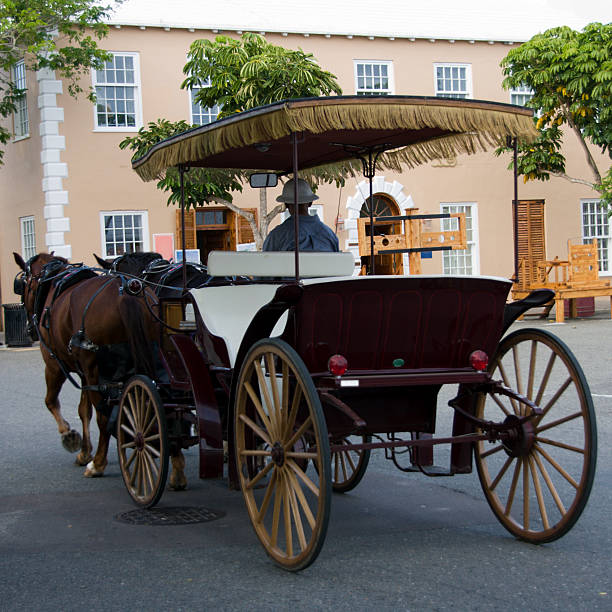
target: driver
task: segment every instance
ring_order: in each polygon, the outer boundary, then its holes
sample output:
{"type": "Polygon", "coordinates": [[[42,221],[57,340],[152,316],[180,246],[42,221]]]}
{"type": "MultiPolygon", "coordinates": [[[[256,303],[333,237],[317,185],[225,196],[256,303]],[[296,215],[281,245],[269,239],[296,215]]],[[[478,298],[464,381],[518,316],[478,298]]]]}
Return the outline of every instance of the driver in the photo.
{"type": "Polygon", "coordinates": [[[270,232],[263,244],[263,251],[291,251],[295,249],[295,235],[293,214],[299,214],[299,251],[314,251],[339,252],[338,238],[330,228],[320,221],[318,215],[309,215],[308,208],[314,200],[318,199],[307,182],[302,179],[298,179],[298,203],[295,207],[294,180],[290,179],[284,186],[282,194],[276,198],[277,201],[285,203],[291,215],[285,221],[270,232]]]}

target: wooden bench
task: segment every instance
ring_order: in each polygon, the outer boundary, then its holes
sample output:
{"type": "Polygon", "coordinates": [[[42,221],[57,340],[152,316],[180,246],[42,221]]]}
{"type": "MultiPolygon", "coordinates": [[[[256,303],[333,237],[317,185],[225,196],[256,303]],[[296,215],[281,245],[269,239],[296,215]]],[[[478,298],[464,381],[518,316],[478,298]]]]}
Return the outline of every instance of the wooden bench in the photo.
{"type": "MultiPolygon", "coordinates": [[[[577,309],[575,300],[579,298],[609,296],[611,303],[611,318],[612,316],[612,286],[611,281],[599,278],[597,240],[593,239],[589,244],[573,244],[568,240],[568,260],[561,260],[557,257],[553,260],[546,260],[537,262],[537,275],[530,287],[515,286],[512,292],[514,298],[520,299],[526,296],[533,289],[545,288],[553,290],[555,294],[554,302],[556,317],[556,322],[561,323],[565,320],[564,300],[570,300],[570,317],[576,317],[577,309]]],[[[548,306],[548,312],[552,306],[552,301],[548,306]]]]}

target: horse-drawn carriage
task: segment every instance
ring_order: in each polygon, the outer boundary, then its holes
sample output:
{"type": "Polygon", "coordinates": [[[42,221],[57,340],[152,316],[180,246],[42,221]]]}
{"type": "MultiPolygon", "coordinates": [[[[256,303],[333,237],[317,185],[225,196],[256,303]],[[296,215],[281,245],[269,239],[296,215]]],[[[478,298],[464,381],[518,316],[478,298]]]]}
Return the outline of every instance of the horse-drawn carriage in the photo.
{"type": "MultiPolygon", "coordinates": [[[[470,473],[474,459],[485,496],[497,518],[515,536],[534,543],[551,541],[565,534],[579,518],[589,495],[595,471],[596,435],[593,406],[586,379],[567,346],[546,331],[525,328],[502,337],[514,320],[528,308],[550,300],[549,291],[538,292],[519,302],[507,304],[510,280],[479,276],[354,276],[355,262],[351,253],[298,253],[212,252],[208,261],[209,284],[150,304],[159,319],[157,371],[151,377],[138,373],[122,384],[116,427],[120,467],[129,493],[138,506],[154,506],[165,488],[170,456],[173,460],[174,483],[181,482],[181,449],[198,445],[201,478],[224,476],[224,441],[228,441],[228,481],[242,490],[252,524],[267,553],[283,568],[296,571],[309,565],[318,556],[326,534],[333,491],[344,492],[357,486],[365,473],[372,449],[381,449],[401,470],[434,476],[470,473]],[[438,393],[444,384],[454,386],[452,436],[435,438],[438,393]],[[433,465],[433,447],[439,444],[450,444],[450,465],[445,470],[433,465]]],[[[376,164],[395,169],[486,147],[510,138],[533,138],[530,111],[492,102],[394,97],[347,97],[286,101],[243,113],[168,139],[132,164],[142,178],[152,180],[174,165],[183,173],[190,166],[239,168],[295,176],[329,164],[354,169],[354,159],[361,160],[367,177],[374,177],[376,164]]]]}

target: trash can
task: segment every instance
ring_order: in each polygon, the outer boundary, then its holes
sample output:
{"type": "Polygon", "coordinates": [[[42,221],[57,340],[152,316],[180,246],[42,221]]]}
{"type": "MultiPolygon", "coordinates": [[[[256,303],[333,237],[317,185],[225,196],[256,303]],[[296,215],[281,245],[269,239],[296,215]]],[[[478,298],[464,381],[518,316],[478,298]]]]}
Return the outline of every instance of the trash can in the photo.
{"type": "Polygon", "coordinates": [[[24,306],[21,304],[3,304],[5,329],[5,342],[7,346],[20,347],[27,347],[32,346],[32,342],[26,330],[27,326],[27,318],[24,306]]]}

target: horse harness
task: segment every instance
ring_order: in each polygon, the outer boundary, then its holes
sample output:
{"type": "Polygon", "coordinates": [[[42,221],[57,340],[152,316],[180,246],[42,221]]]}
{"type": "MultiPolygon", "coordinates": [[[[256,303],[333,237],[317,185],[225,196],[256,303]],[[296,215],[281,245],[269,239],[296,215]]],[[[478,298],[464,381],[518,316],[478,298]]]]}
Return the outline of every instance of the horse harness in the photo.
{"type": "MultiPolygon", "coordinates": [[[[99,385],[80,385],[75,381],[66,365],[44,340],[38,330],[39,326],[45,327],[50,337],[51,318],[50,313],[52,306],[61,294],[78,283],[99,276],[93,268],[81,264],[68,264],[58,259],[54,259],[43,266],[40,273],[36,275],[32,274],[31,265],[36,256],[26,262],[26,270],[18,274],[14,280],[14,292],[21,296],[21,303],[24,304],[25,291],[26,287],[31,288],[32,281],[39,280],[35,291],[33,313],[28,319],[27,331],[32,337],[34,332],[41,343],[50,355],[58,364],[63,373],[73,386],[80,390],[104,392],[109,388],[109,384],[99,385]],[[48,296],[53,288],[53,294],[50,302],[46,305],[48,296]]],[[[119,293],[126,291],[134,296],[142,290],[142,285],[135,286],[132,279],[127,279],[121,275],[113,275],[97,289],[88,301],[83,311],[80,328],[71,338],[67,347],[69,352],[74,348],[97,352],[100,347],[90,340],[85,333],[85,318],[90,307],[103,290],[117,278],[121,281],[119,293]]],[[[78,372],[81,377],[83,372],[78,372]]]]}

